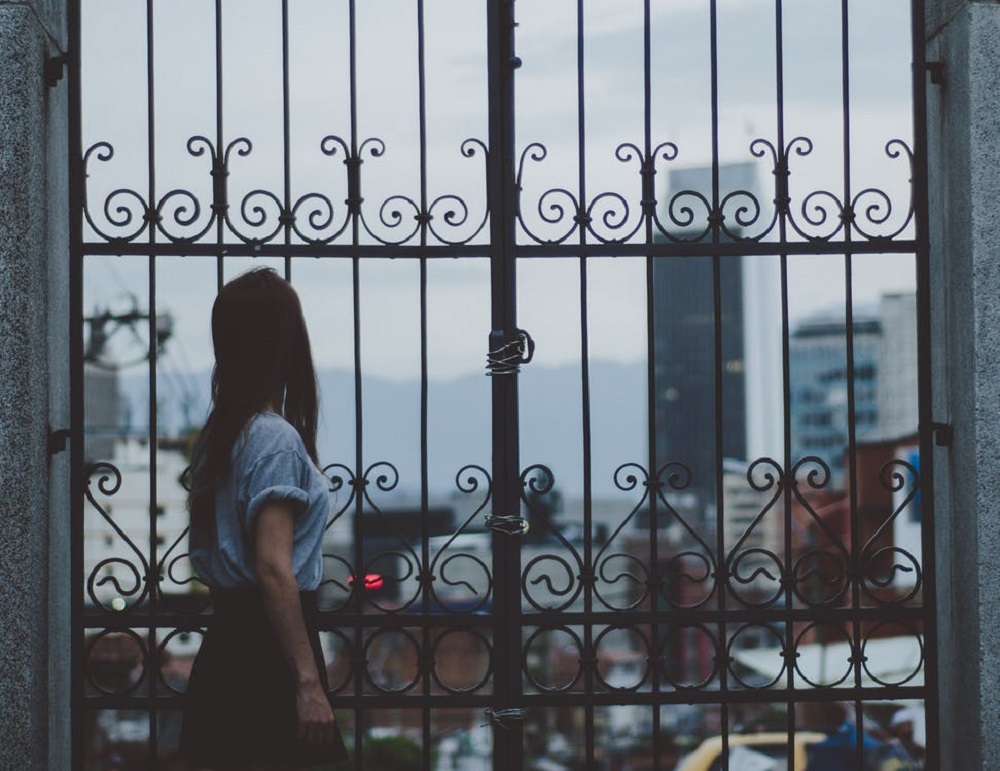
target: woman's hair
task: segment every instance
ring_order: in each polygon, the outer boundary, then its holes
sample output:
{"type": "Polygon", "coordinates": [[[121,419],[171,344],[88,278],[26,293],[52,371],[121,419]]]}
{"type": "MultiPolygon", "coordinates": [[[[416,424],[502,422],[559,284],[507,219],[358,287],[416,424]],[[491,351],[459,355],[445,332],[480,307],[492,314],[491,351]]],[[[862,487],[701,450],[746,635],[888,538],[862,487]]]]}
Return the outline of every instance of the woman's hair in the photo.
{"type": "Polygon", "coordinates": [[[215,487],[231,471],[233,446],[253,416],[269,408],[279,412],[299,433],[313,462],[317,462],[316,441],[318,407],[317,388],[307,330],[298,296],[290,285],[269,267],[247,271],[223,286],[216,298],[212,312],[212,335],[216,362],[212,376],[212,405],[209,415],[192,451],[189,503],[192,525],[203,530],[214,530],[215,487]]]}

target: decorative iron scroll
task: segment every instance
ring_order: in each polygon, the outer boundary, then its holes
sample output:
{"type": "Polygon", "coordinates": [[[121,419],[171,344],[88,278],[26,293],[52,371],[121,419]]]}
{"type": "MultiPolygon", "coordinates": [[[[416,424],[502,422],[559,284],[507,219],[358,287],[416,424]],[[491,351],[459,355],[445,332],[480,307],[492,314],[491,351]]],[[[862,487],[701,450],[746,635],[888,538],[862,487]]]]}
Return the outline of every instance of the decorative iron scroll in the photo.
{"type": "MultiPolygon", "coordinates": [[[[474,220],[470,207],[461,196],[451,193],[439,195],[423,205],[409,195],[393,194],[381,201],[374,216],[362,195],[362,163],[380,159],[388,152],[385,143],[376,136],[363,140],[355,150],[338,135],[325,136],[318,146],[323,157],[343,157],[347,195],[342,207],[335,205],[330,193],[311,190],[288,202],[272,191],[257,187],[244,194],[235,210],[230,201],[230,176],[237,169],[236,159],[249,157],[255,148],[248,137],[238,137],[220,149],[206,136],[196,135],[187,140],[186,151],[194,158],[208,157],[211,182],[211,198],[200,197],[190,189],[175,188],[151,202],[133,187],[119,186],[106,195],[100,209],[102,222],[90,202],[89,179],[94,173],[93,161],[108,163],[114,158],[114,147],[104,140],[89,147],[83,157],[84,174],[88,179],[83,198],[83,214],[88,225],[101,240],[118,245],[157,235],[178,246],[202,242],[216,228],[222,228],[222,239],[258,246],[274,242],[283,234],[294,242],[320,246],[336,243],[356,221],[361,231],[378,244],[396,246],[417,242],[422,234],[430,242],[453,246],[471,243],[484,229],[489,218],[485,193],[483,211],[474,220]]],[[[483,157],[484,165],[488,162],[488,150],[482,139],[468,138],[459,147],[462,158],[483,157]]]]}
{"type": "Polygon", "coordinates": [[[908,603],[917,598],[923,587],[923,576],[919,558],[899,546],[879,544],[883,537],[890,534],[892,526],[907,508],[914,503],[919,489],[919,474],[914,466],[900,459],[895,459],[886,463],[880,470],[879,481],[883,488],[893,493],[899,501],[888,518],[880,525],[862,547],[860,572],[861,586],[866,597],[881,605],[908,603]],[[904,593],[894,597],[892,590],[896,580],[902,573],[912,576],[912,586],[904,593]]]}
{"type": "Polygon", "coordinates": [[[100,505],[91,484],[95,478],[97,491],[101,496],[112,497],[121,489],[122,475],[118,468],[106,461],[90,465],[85,471],[86,486],[85,497],[91,506],[112,529],[122,545],[126,547],[128,556],[116,555],[102,559],[91,569],[86,581],[87,596],[94,607],[111,612],[121,612],[135,608],[147,600],[150,589],[151,577],[149,564],[143,552],[123,529],[109,511],[109,507],[100,505]],[[114,597],[109,597],[105,587],[113,589],[114,597]]]}
{"type": "Polygon", "coordinates": [[[530,560],[522,569],[522,591],[524,600],[537,611],[565,610],[571,607],[584,589],[584,564],[580,553],[561,531],[544,504],[546,496],[554,489],[554,476],[548,466],[536,464],[525,469],[521,475],[521,498],[535,533],[548,536],[551,540],[548,549],[530,560]]]}
{"type": "Polygon", "coordinates": [[[451,548],[459,536],[468,530],[473,523],[485,510],[491,498],[492,486],[489,474],[481,466],[467,465],[456,474],[456,488],[464,494],[471,495],[479,490],[481,484],[484,488],[484,494],[473,511],[432,557],[429,571],[430,581],[429,591],[433,599],[447,612],[478,612],[492,599],[493,577],[490,566],[479,556],[451,548]],[[444,597],[437,587],[441,585],[464,589],[475,599],[472,605],[457,606],[444,597]],[[478,589],[468,574],[462,577],[462,567],[480,577],[481,585],[478,589]]]}
{"type": "MultiPolygon", "coordinates": [[[[879,187],[865,187],[847,199],[823,188],[793,195],[793,159],[813,154],[814,141],[799,135],[780,148],[766,138],[756,138],[749,146],[750,157],[767,161],[774,184],[769,206],[748,189],[722,191],[716,204],[702,191],[686,189],[673,192],[662,205],[656,198],[655,178],[659,163],[675,161],[681,152],[675,143],[663,142],[645,154],[636,143],[624,142],[614,150],[616,161],[637,166],[637,192],[631,196],[615,190],[599,192],[585,202],[567,186],[547,188],[528,201],[525,190],[528,165],[545,161],[549,153],[544,144],[532,141],[520,152],[515,179],[517,222],[529,241],[539,244],[563,244],[578,230],[598,244],[631,243],[648,223],[657,239],[675,243],[702,243],[716,234],[725,240],[737,242],[765,242],[782,219],[795,235],[808,242],[822,243],[845,237],[874,241],[891,241],[907,230],[914,216],[912,188],[905,208],[879,187]]],[[[110,243],[128,243],[155,232],[177,246],[202,242],[221,222],[224,242],[235,241],[256,246],[271,243],[284,233],[292,242],[320,246],[334,244],[351,234],[352,221],[374,242],[388,246],[416,245],[421,240],[451,246],[469,244],[482,233],[490,216],[487,206],[474,221],[467,200],[453,193],[441,194],[423,206],[412,196],[401,193],[388,195],[371,211],[362,194],[362,168],[365,160],[376,161],[388,154],[385,143],[377,137],[367,138],[353,152],[347,141],[336,135],[325,136],[319,145],[322,156],[344,158],[346,198],[339,208],[329,193],[311,190],[286,203],[276,192],[257,187],[244,194],[234,212],[228,196],[236,159],[249,157],[255,148],[248,137],[238,137],[219,150],[209,138],[196,134],[185,143],[190,156],[209,158],[212,196],[208,200],[187,189],[172,189],[152,203],[133,187],[116,187],[106,195],[100,209],[102,222],[85,194],[83,204],[85,220],[99,238],[110,243]]],[[[107,164],[115,157],[112,144],[102,141],[90,146],[82,159],[88,180],[94,172],[92,160],[107,164]]],[[[912,180],[913,152],[903,140],[891,139],[883,149],[889,160],[906,159],[912,180]]],[[[462,158],[481,156],[488,162],[488,149],[483,141],[470,137],[459,146],[462,158]]]]}
{"type": "Polygon", "coordinates": [[[517,221],[530,242],[551,245],[567,243],[573,233],[584,233],[587,239],[606,244],[630,243],[648,223],[655,239],[675,243],[700,243],[711,239],[714,232],[725,241],[758,242],[767,240],[782,219],[803,240],[816,243],[829,242],[848,233],[855,239],[889,242],[905,231],[914,217],[912,183],[913,151],[900,139],[891,139],[884,148],[888,159],[906,158],[910,171],[910,195],[902,217],[894,216],[895,208],[890,194],[878,188],[866,187],[847,200],[827,190],[815,190],[792,196],[792,158],[809,156],[815,148],[811,139],[798,135],[781,148],[765,138],[754,139],[748,150],[754,159],[768,159],[775,186],[770,207],[749,190],[720,191],[717,204],[704,192],[686,188],[672,193],[662,205],[656,198],[654,182],[659,163],[677,160],[681,151],[673,142],[663,142],[645,154],[634,142],[620,143],[613,154],[618,161],[637,166],[637,197],[616,191],[599,192],[585,202],[566,186],[550,187],[528,200],[524,193],[527,161],[537,164],[547,159],[548,151],[541,142],[531,142],[521,151],[516,175],[517,221]],[[551,235],[541,232],[542,225],[551,235]],[[535,211],[530,221],[528,211],[535,211]]]}
{"type": "MultiPolygon", "coordinates": [[[[562,533],[545,498],[554,488],[554,475],[539,463],[522,472],[523,501],[536,531],[545,537],[521,571],[527,636],[522,646],[526,687],[541,694],[578,692],[588,672],[599,690],[638,691],[650,685],[655,670],[662,690],[716,689],[724,671],[730,688],[757,690],[779,688],[900,687],[914,682],[923,668],[923,635],[905,616],[858,623],[854,631],[847,622],[854,598],[903,607],[916,598],[921,588],[919,558],[899,546],[885,546],[889,529],[915,499],[918,483],[917,469],[902,460],[891,460],[880,469],[877,482],[895,497],[892,513],[869,522],[852,516],[853,535],[831,524],[829,507],[816,504],[829,493],[830,469],[820,457],[808,456],[795,461],[787,472],[773,458],[761,457],[746,469],[746,486],[760,495],[759,511],[719,556],[714,538],[702,532],[704,526],[685,517],[671,499],[692,484],[688,467],[678,462],[665,463],[653,478],[639,463],[622,464],[613,473],[617,490],[638,496],[587,565],[580,546],[562,533]],[[655,501],[660,528],[669,525],[679,532],[663,547],[657,565],[623,539],[637,516],[655,501]],[[727,604],[753,612],[754,620],[731,619],[724,636],[713,622],[684,622],[678,612],[712,613],[721,590],[727,604]],[[619,622],[584,633],[585,625],[576,622],[586,592],[593,598],[595,609],[618,613],[619,622]],[[609,655],[605,650],[632,650],[638,666],[612,683],[606,677],[609,655]],[[775,545],[753,545],[753,537],[761,528],[790,526],[793,542],[775,545]],[[904,660],[896,663],[882,645],[885,637],[913,641],[904,660]],[[655,598],[661,610],[659,643],[651,637],[648,615],[655,598]],[[677,650],[707,651],[698,666],[689,666],[677,650]],[[900,574],[911,577],[901,588],[894,581],[900,574]],[[807,613],[791,621],[789,609],[807,613]]],[[[840,499],[844,513],[850,509],[849,497],[840,499]]]]}

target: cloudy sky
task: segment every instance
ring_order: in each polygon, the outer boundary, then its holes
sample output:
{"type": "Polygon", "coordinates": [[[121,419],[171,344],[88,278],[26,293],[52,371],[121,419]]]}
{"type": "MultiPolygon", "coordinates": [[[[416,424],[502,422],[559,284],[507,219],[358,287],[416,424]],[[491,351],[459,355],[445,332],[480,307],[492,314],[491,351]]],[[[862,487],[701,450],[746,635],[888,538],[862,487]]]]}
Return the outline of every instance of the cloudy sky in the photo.
{"type": "MultiPolygon", "coordinates": [[[[107,140],[116,152],[109,163],[91,162],[89,195],[96,222],[108,233],[119,232],[103,218],[102,201],[116,187],[147,191],[146,4],[128,0],[85,0],[84,5],[84,146],[107,140]]],[[[517,0],[517,153],[536,141],[546,145],[547,157],[525,167],[526,225],[545,239],[560,231],[539,220],[533,203],[549,187],[579,192],[577,4],[568,0],[517,0]]],[[[484,206],[482,154],[466,159],[459,150],[465,138],[487,139],[485,1],[425,0],[428,196],[459,195],[470,208],[469,226],[478,222],[484,206]]],[[[395,193],[419,199],[418,62],[415,0],[364,0],[357,4],[358,138],[379,137],[387,150],[363,165],[367,217],[377,225],[379,203],[395,193]]],[[[911,143],[909,13],[907,0],[851,1],[849,5],[851,186],[854,194],[868,186],[884,190],[895,205],[888,231],[902,223],[908,203],[908,169],[904,160],[886,157],[885,143],[898,138],[911,143]]],[[[586,187],[588,201],[603,192],[617,192],[630,201],[634,218],[640,196],[636,166],[616,159],[615,148],[625,141],[643,145],[643,3],[639,0],[587,0],[583,5],[586,187]]],[[[189,155],[185,142],[194,135],[215,136],[215,6],[206,0],[154,2],[156,198],[180,187],[208,202],[211,188],[207,158],[189,155]]],[[[292,197],[321,191],[338,206],[345,194],[342,163],[318,150],[324,135],[350,136],[347,2],[292,0],[289,5],[290,160],[292,197]]],[[[234,204],[256,187],[280,193],[283,185],[281,19],[278,0],[223,0],[224,137],[251,139],[254,151],[230,161],[230,200],[234,204]]],[[[792,198],[823,188],[844,197],[841,0],[794,0],[783,11],[784,135],[809,137],[813,152],[793,160],[792,198]]],[[[658,167],[658,198],[669,199],[669,171],[712,162],[709,0],[654,0],[651,4],[651,141],[675,143],[679,155],[658,167]]],[[[777,140],[776,26],[773,0],[718,0],[719,162],[756,162],[761,200],[770,203],[771,165],[749,153],[753,139],[777,140]]],[[[484,259],[433,261],[429,267],[429,358],[431,378],[446,379],[482,370],[489,321],[489,269],[484,259]]],[[[403,380],[419,375],[417,265],[409,260],[379,261],[361,265],[362,363],[366,373],[403,380]]],[[[539,343],[539,366],[569,363],[580,359],[579,265],[572,259],[524,260],[519,268],[519,319],[539,343]]],[[[646,353],[645,268],[642,259],[594,259],[589,267],[590,353],[594,359],[636,362],[646,353]]],[[[176,367],[201,370],[212,361],[206,324],[215,286],[214,260],[179,256],[157,258],[157,306],[174,315],[176,367]]],[[[349,263],[339,260],[297,261],[292,272],[309,316],[318,363],[325,366],[352,366],[352,307],[349,263]]],[[[790,260],[789,306],[793,319],[845,302],[843,257],[803,257],[790,260]]],[[[128,307],[131,293],[146,305],[148,267],[144,258],[88,258],[85,281],[88,307],[128,307]]],[[[913,289],[912,257],[856,257],[854,299],[873,302],[884,291],[913,289]]],[[[227,276],[248,268],[249,260],[229,260],[227,276]]],[[[776,276],[778,259],[762,257],[776,276]]]]}

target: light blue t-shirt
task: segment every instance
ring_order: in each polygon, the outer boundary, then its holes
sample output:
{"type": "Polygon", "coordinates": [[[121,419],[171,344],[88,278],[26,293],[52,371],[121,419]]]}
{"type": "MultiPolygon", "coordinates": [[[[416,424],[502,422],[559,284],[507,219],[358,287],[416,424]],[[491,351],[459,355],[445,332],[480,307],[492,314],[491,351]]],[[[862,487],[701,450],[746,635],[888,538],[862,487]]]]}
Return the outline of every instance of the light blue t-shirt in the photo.
{"type": "Polygon", "coordinates": [[[192,530],[189,555],[195,569],[206,585],[224,588],[235,588],[258,584],[254,564],[254,531],[256,518],[264,504],[279,500],[291,503],[294,511],[294,528],[292,566],[300,590],[315,590],[321,581],[322,569],[321,543],[330,508],[329,481],[313,464],[297,431],[277,413],[263,412],[252,418],[248,428],[241,434],[234,446],[231,475],[216,489],[216,538],[192,530]]]}

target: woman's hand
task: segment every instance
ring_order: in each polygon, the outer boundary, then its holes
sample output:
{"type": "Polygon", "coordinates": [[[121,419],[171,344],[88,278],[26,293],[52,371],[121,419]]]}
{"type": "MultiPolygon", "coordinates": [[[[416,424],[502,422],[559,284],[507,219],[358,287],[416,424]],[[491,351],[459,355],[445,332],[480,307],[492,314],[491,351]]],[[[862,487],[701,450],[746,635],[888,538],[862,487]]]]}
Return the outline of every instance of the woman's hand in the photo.
{"type": "Polygon", "coordinates": [[[325,745],[333,742],[335,735],[335,717],[328,700],[319,682],[307,684],[301,684],[297,686],[296,701],[298,720],[298,738],[317,745],[325,745]]]}

